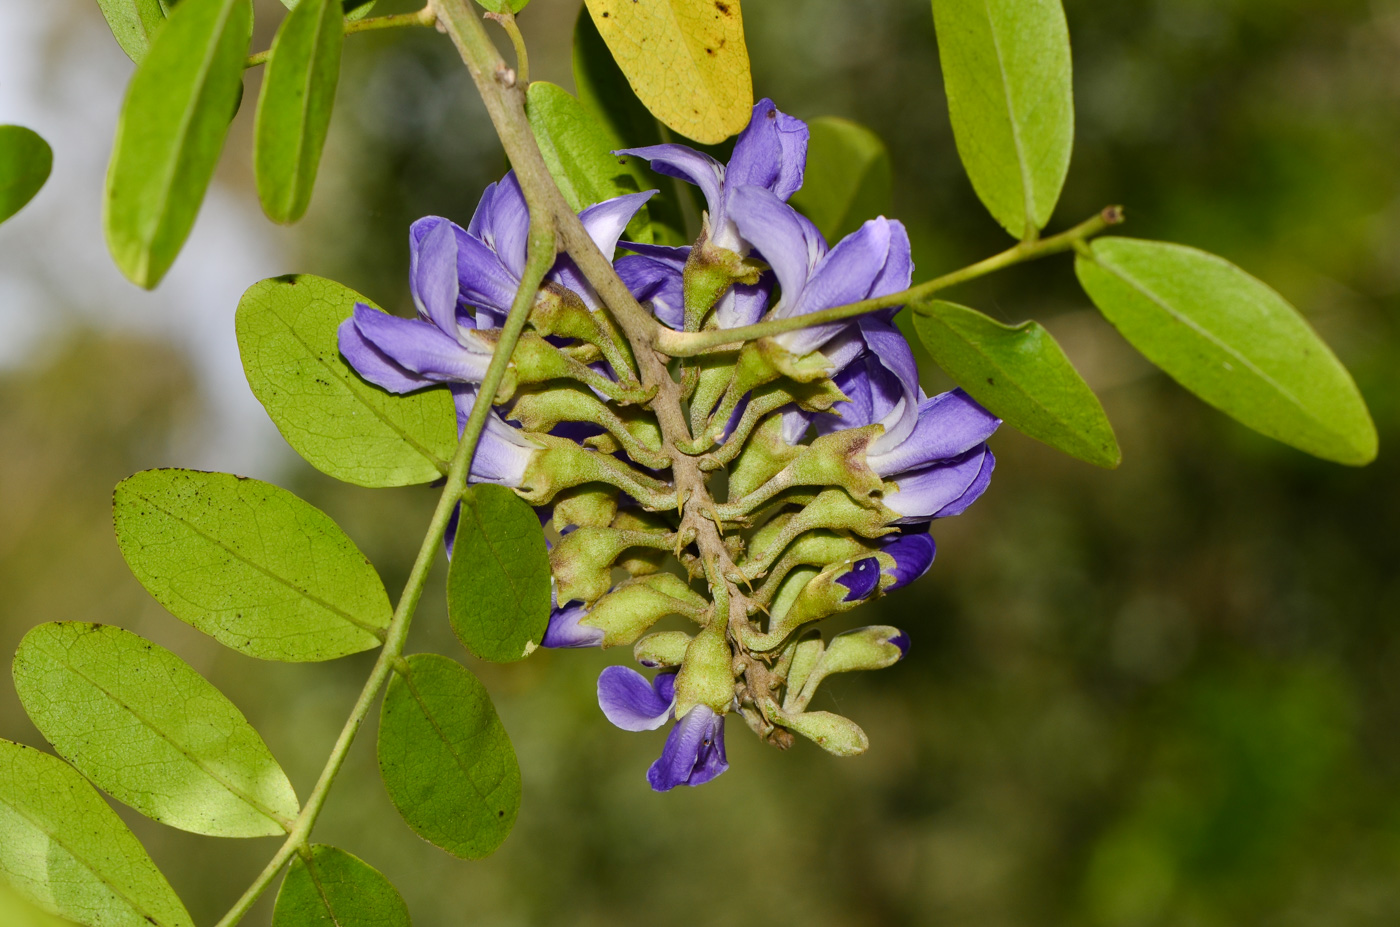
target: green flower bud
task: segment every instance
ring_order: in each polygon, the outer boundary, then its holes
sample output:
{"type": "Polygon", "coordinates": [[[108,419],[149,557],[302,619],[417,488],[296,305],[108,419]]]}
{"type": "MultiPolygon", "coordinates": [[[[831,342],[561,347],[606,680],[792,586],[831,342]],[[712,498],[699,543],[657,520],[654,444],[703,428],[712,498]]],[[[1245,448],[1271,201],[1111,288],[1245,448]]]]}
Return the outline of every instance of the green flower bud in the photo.
{"type": "Polygon", "coordinates": [[[889,525],[900,517],[882,506],[875,508],[858,505],[844,490],[832,488],[822,491],[770,536],[766,537],[761,547],[756,539],[750,546],[749,566],[745,569],[746,575],[762,575],[751,571],[755,565],[761,570],[771,564],[791,542],[805,532],[818,529],[851,533],[867,538],[878,538],[897,530],[889,525]]]}
{"type": "Polygon", "coordinates": [[[721,716],[728,711],[733,701],[735,680],[732,653],[726,635],[727,615],[716,614],[709,625],[690,642],[677,677],[675,716],[679,718],[685,715],[697,704],[705,705],[721,716]]]}
{"type": "Polygon", "coordinates": [[[847,757],[859,755],[865,752],[869,745],[868,737],[856,723],[842,716],[823,711],[809,712],[785,712],[771,702],[766,702],[765,706],[769,715],[782,726],[811,740],[828,752],[838,756],[847,757]]]}
{"type": "Polygon", "coordinates": [[[554,384],[549,388],[521,393],[508,415],[509,419],[520,422],[526,431],[547,433],[562,422],[584,422],[600,426],[617,440],[617,445],[639,464],[654,469],[663,469],[669,466],[669,459],[662,454],[659,429],[652,423],[649,428],[639,419],[634,423],[627,422],[586,388],[571,383],[554,384]]]}
{"type": "Polygon", "coordinates": [[[555,528],[560,531],[569,527],[609,527],[617,513],[617,490],[613,488],[585,485],[560,492],[555,500],[552,515],[555,528]]]}
{"type": "Polygon", "coordinates": [[[866,463],[866,451],[870,443],[883,432],[883,426],[876,424],[859,428],[843,430],[820,436],[807,446],[782,470],[760,487],[744,495],[736,495],[731,489],[730,502],[719,507],[721,518],[734,519],[750,514],[783,491],[798,486],[837,486],[846,490],[856,501],[869,508],[879,507],[885,483],[866,463]]]}
{"type": "Polygon", "coordinates": [[[791,600],[791,605],[784,608],[790,584],[801,581],[801,577],[810,576],[811,568],[798,568],[791,573],[781,589],[766,633],[749,632],[744,639],[745,645],[753,652],[766,652],[779,646],[794,631],[801,626],[858,606],[864,599],[847,599],[852,590],[836,581],[850,570],[853,560],[830,566],[808,580],[791,600]]]}
{"type": "MultiPolygon", "coordinates": [[[[789,545],[778,562],[767,573],[767,579],[751,598],[756,604],[767,604],[789,571],[799,565],[821,565],[857,559],[863,556],[880,556],[873,546],[861,540],[824,530],[817,530],[804,533],[789,545]]],[[[764,576],[763,564],[746,562],[741,567],[743,578],[752,581],[764,576]]],[[[893,565],[882,562],[882,568],[893,565]]],[[[886,560],[893,560],[884,554],[886,560]]]]}
{"type": "Polygon", "coordinates": [[[827,676],[834,673],[887,668],[902,659],[908,648],[908,636],[898,629],[890,626],[873,626],[848,631],[834,637],[811,669],[809,675],[798,685],[789,675],[788,694],[784,702],[784,709],[800,711],[805,708],[827,676]]]}
{"type": "Polygon", "coordinates": [[[528,437],[545,448],[533,456],[525,471],[517,493],[532,505],[546,505],[561,491],[588,483],[600,482],[619,488],[645,506],[655,509],[674,508],[674,494],[669,485],[636,470],[614,457],[584,447],[567,438],[531,432],[528,437]]]}
{"type": "Polygon", "coordinates": [[[785,709],[792,709],[790,703],[796,694],[800,693],[806,681],[818,663],[824,651],[824,644],[820,636],[814,636],[803,640],[797,641],[790,645],[791,655],[791,662],[786,675],[787,698],[785,698],[785,709]]]}
{"type": "MultiPolygon", "coordinates": [[[[670,534],[675,530],[662,513],[630,508],[620,509],[611,526],[618,529],[670,534]]],[[[634,547],[629,549],[616,561],[615,565],[633,576],[649,575],[660,571],[665,560],[671,554],[669,550],[634,547]]]]}
{"type": "Polygon", "coordinates": [[[655,392],[625,385],[608,379],[534,333],[528,332],[522,335],[512,355],[512,367],[517,385],[537,384],[559,379],[569,379],[579,381],[611,399],[622,404],[640,404],[649,400],[655,392]]]}
{"type": "Polygon", "coordinates": [[[752,434],[729,473],[729,498],[741,498],[750,494],[769,481],[802,453],[803,447],[790,445],[782,437],[782,417],[774,415],[765,420],[752,434]]]}
{"type": "Polygon", "coordinates": [[[672,614],[678,614],[698,621],[708,604],[705,598],[692,591],[684,581],[669,573],[658,573],[645,577],[626,581],[600,599],[579,623],[602,630],[604,634],[601,644],[603,648],[632,643],[660,619],[672,614]]]}
{"type": "Polygon", "coordinates": [[[681,664],[693,636],[682,631],[664,631],[646,635],[636,642],[634,649],[634,659],[642,665],[651,668],[659,668],[677,666],[681,664]]]}
{"type": "Polygon", "coordinates": [[[731,250],[713,245],[708,236],[708,219],[701,235],[692,247],[683,274],[686,331],[699,331],[704,321],[705,317],[727,290],[735,283],[756,284],[765,266],[760,263],[743,257],[731,250]]]}
{"type": "Polygon", "coordinates": [[[563,536],[550,552],[551,569],[556,583],[556,598],[560,604],[576,600],[589,604],[604,596],[612,586],[612,565],[622,551],[630,547],[639,546],[668,551],[675,541],[669,534],[594,527],[581,527],[563,536]]]}

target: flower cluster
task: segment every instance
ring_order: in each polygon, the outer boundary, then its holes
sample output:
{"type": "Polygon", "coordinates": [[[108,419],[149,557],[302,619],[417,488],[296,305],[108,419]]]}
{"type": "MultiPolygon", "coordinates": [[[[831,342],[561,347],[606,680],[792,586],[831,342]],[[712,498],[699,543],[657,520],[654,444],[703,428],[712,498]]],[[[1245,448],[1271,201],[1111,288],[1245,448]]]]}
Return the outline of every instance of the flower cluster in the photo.
{"type": "MultiPolygon", "coordinates": [[[[821,682],[832,673],[890,666],[905,656],[909,637],[894,627],[870,626],[823,639],[813,624],[910,583],[928,570],[936,553],[928,523],[961,512],[985,491],[995,462],[986,442],[1000,423],[959,389],[928,398],[920,389],[912,348],[892,323],[893,309],[750,341],[742,347],[675,364],[688,435],[665,433],[628,345],[596,292],[568,257],[561,257],[543,284],[489,415],[470,478],[510,486],[552,522],[558,537],[551,549],[556,606],[542,644],[553,647],[632,645],[637,663],[658,673],[650,680],[630,668],[611,666],[598,680],[598,700],[607,718],[623,730],[649,730],[675,722],[648,779],[657,791],[709,781],[727,768],[723,720],[736,712],[762,737],[782,747],[797,733],[842,756],[864,751],[866,736],[849,718],[807,708],[821,682]],[[724,475],[724,498],[711,489],[720,481],[681,486],[681,456],[688,474],[724,475]],[[679,616],[692,631],[653,629],[667,616],[679,616]]],[[[786,201],[803,184],[807,126],[762,100],[726,164],[677,143],[617,152],[647,160],[656,172],[694,183],[707,201],[703,232],[688,248],[618,242],[625,228],[655,191],[622,196],[590,207],[579,215],[585,229],[613,264],[619,277],[662,326],[687,333],[791,318],[906,289],[913,273],[908,236],[900,222],[876,217],[834,245],[786,201]]],[[[520,187],[511,174],[488,188],[466,229],[434,216],[412,226],[410,283],[418,318],[405,320],[359,304],[340,330],[341,352],[364,378],[396,393],[447,383],[465,423],[525,266],[528,214],[520,187]]]]}

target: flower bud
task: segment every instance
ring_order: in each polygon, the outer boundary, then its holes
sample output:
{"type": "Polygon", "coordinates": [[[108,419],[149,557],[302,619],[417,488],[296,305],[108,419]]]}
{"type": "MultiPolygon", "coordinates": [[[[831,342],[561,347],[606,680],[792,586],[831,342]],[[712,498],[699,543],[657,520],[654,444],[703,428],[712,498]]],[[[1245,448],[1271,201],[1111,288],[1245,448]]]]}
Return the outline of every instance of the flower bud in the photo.
{"type": "Polygon", "coordinates": [[[562,602],[577,600],[586,604],[594,602],[607,593],[612,585],[612,564],[623,550],[636,545],[666,550],[672,542],[665,534],[594,527],[580,527],[561,538],[550,552],[551,569],[556,583],[557,599],[562,602]]]}
{"type": "Polygon", "coordinates": [[[681,631],[652,632],[638,640],[634,647],[634,659],[643,666],[650,668],[659,668],[677,666],[681,664],[693,636],[681,631]]]}
{"type": "Polygon", "coordinates": [[[555,500],[552,513],[552,517],[555,528],[562,533],[574,528],[585,527],[609,527],[617,513],[617,489],[585,485],[559,493],[555,500]]]}
{"type": "Polygon", "coordinates": [[[850,630],[837,635],[830,641],[822,658],[819,671],[823,676],[839,672],[882,669],[900,661],[906,655],[909,645],[909,638],[902,630],[889,626],[874,626],[850,630]]]}
{"type": "Polygon", "coordinates": [[[741,498],[748,495],[766,483],[802,453],[803,447],[791,445],[782,438],[782,415],[772,415],[756,428],[729,472],[729,494],[731,499],[741,498]]]}
{"type": "Polygon", "coordinates": [[[543,450],[533,455],[520,481],[519,494],[532,505],[546,505],[561,491],[592,482],[601,482],[618,488],[644,505],[654,508],[674,507],[674,495],[666,484],[634,469],[615,457],[588,449],[567,438],[553,435],[529,433],[530,440],[543,446],[543,450]]]}
{"type": "Polygon", "coordinates": [[[600,598],[581,624],[603,630],[601,646],[605,648],[634,642],[640,635],[662,618],[672,614],[679,614],[692,619],[698,619],[708,604],[704,598],[691,590],[685,582],[670,573],[659,573],[642,578],[628,580],[600,598]]]}
{"type": "Polygon", "coordinates": [[[711,624],[695,637],[688,646],[676,683],[676,700],[675,713],[678,718],[683,717],[696,705],[704,705],[720,715],[728,711],[734,699],[734,672],[732,666],[732,653],[726,635],[727,615],[718,614],[711,618],[711,624]]]}
{"type": "Polygon", "coordinates": [[[552,383],[548,388],[527,391],[518,396],[507,417],[520,423],[529,432],[549,432],[562,422],[575,422],[592,424],[603,428],[634,461],[653,470],[669,466],[669,460],[662,454],[659,430],[654,425],[649,429],[644,425],[627,422],[583,386],[565,381],[552,383]]]}
{"type": "Polygon", "coordinates": [[[881,575],[875,558],[864,558],[858,561],[831,565],[813,577],[811,568],[803,567],[793,570],[779,591],[767,633],[748,633],[743,642],[753,652],[765,652],[776,648],[794,631],[801,626],[856,607],[873,591],[881,575]],[[795,596],[791,596],[790,588],[801,583],[805,582],[795,596]],[[783,608],[790,596],[791,605],[783,608]]]}
{"type": "Polygon", "coordinates": [[[787,695],[784,707],[789,709],[797,694],[801,692],[812,671],[816,666],[824,651],[824,643],[819,635],[790,644],[791,661],[786,674],[787,695]]]}
{"type": "Polygon", "coordinates": [[[805,712],[784,712],[771,702],[767,702],[768,713],[782,726],[806,737],[828,752],[843,757],[860,755],[868,749],[869,741],[863,730],[854,721],[827,711],[805,712]]]}

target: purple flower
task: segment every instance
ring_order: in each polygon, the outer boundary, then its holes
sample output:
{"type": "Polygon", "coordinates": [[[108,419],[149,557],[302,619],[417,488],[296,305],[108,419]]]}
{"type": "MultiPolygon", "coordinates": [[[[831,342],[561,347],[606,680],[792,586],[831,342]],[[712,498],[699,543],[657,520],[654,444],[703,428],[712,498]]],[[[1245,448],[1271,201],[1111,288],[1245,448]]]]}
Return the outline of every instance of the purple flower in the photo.
{"type": "Polygon", "coordinates": [[[754,106],[750,123],[737,138],[729,163],[723,166],[712,157],[679,144],[666,144],[613,152],[647,159],[656,172],[688,181],[700,187],[707,201],[709,241],[716,246],[742,254],[748,251],[741,232],[734,223],[729,207],[733,191],[742,186],[751,185],[770,191],[781,201],[785,201],[802,185],[809,131],[802,121],[778,111],[773,102],[765,97],[754,106]]]}
{"type": "Polygon", "coordinates": [[[561,608],[555,608],[551,614],[546,631],[541,641],[542,646],[550,648],[580,648],[600,646],[605,635],[603,629],[586,626],[580,623],[588,613],[588,609],[581,603],[574,601],[561,608]]]}
{"type": "MultiPolygon", "coordinates": [[[[679,331],[684,327],[684,270],[691,248],[624,243],[626,247],[639,253],[622,256],[615,263],[616,272],[640,303],[650,302],[654,313],[661,322],[679,331]]],[[[772,291],[772,274],[764,273],[757,284],[735,284],[725,291],[713,308],[713,317],[719,328],[734,328],[755,323],[762,317],[772,291]]]]}
{"type": "MultiPolygon", "coordinates": [[[[724,716],[703,705],[696,705],[676,722],[669,734],[660,757],[648,770],[647,780],[655,791],[667,791],[679,785],[698,786],[713,779],[728,768],[723,739],[724,716]]],[[[614,666],[605,669],[598,679],[598,700],[605,715],[615,726],[630,731],[656,730],[674,714],[676,671],[662,671],[650,683],[639,673],[626,667],[614,666]]]]}
{"type": "MultiPolygon", "coordinates": [[[[901,223],[881,217],[871,220],[830,248],[816,226],[768,190],[750,185],[733,190],[727,207],[741,233],[773,269],[782,292],[779,301],[766,317],[773,319],[793,317],[907,289],[913,274],[908,234],[901,223]]],[[[773,340],[797,356],[820,348],[852,323],[841,321],[780,334],[773,340]]]]}
{"type": "Polygon", "coordinates": [[[888,536],[880,540],[882,552],[892,557],[895,562],[894,568],[885,572],[894,578],[894,583],[886,589],[887,593],[909,584],[926,573],[933,563],[936,551],[935,540],[927,533],[928,525],[923,524],[907,529],[908,533],[888,536]]]}
{"type": "Polygon", "coordinates": [[[846,587],[849,591],[844,598],[846,602],[862,600],[874,593],[878,587],[880,575],[879,561],[873,557],[866,557],[854,563],[849,571],[837,578],[836,582],[846,587]]]}

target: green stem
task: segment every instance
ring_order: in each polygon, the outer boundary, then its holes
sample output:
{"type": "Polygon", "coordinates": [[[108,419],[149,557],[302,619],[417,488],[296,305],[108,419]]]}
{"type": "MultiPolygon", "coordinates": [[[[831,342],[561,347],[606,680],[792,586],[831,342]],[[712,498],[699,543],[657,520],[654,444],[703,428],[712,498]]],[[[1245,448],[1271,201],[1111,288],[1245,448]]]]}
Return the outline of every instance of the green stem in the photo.
{"type": "Polygon", "coordinates": [[[490,12],[486,13],[484,18],[497,22],[507,33],[512,43],[517,63],[516,71],[519,84],[527,87],[529,83],[529,66],[527,50],[524,41],[513,14],[507,11],[499,13],[490,12]]]}
{"type": "Polygon", "coordinates": [[[1066,231],[1048,238],[1024,241],[1003,252],[976,263],[899,292],[794,317],[766,320],[752,325],[731,329],[718,329],[695,333],[677,332],[659,325],[655,343],[658,350],[672,357],[691,357],[711,353],[736,350],[746,342],[828,323],[841,321],[880,310],[916,302],[937,292],[1023,262],[1080,247],[1085,240],[1124,220],[1121,207],[1109,206],[1098,214],[1066,231]]]}
{"type": "Polygon", "coordinates": [[[488,400],[499,388],[541,282],[556,258],[552,225],[532,216],[526,266],[513,305],[483,380],[471,414],[449,468],[446,482],[404,589],[387,630],[384,645],[312,791],[284,843],[255,880],[215,927],[230,927],[241,920],[293,854],[306,847],[313,828],[358,731],[396,666],[400,663],[412,618],[452,513],[466,487],[471,463],[492,404],[488,400]]]}
{"type": "MultiPolygon", "coordinates": [[[[436,15],[430,4],[415,12],[365,18],[360,20],[346,20],[344,24],[344,33],[348,35],[360,32],[392,28],[433,26],[436,22],[436,15]]],[[[267,49],[248,56],[244,64],[245,69],[264,64],[270,58],[271,50],[267,49]]]]}

